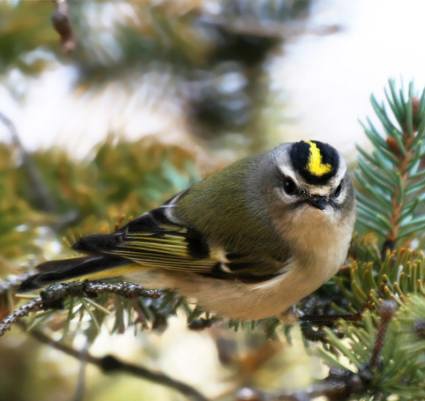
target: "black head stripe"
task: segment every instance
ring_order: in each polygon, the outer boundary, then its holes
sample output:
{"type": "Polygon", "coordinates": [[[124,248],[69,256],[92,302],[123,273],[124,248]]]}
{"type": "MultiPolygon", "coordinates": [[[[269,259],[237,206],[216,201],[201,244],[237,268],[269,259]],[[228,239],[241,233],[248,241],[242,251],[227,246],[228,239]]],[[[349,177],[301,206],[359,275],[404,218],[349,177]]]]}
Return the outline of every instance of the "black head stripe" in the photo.
{"type": "Polygon", "coordinates": [[[325,143],[318,141],[301,141],[293,144],[290,150],[290,159],[294,170],[304,178],[307,183],[317,185],[323,185],[327,183],[329,179],[333,177],[338,170],[339,164],[339,156],[337,151],[331,146],[325,143]]]}

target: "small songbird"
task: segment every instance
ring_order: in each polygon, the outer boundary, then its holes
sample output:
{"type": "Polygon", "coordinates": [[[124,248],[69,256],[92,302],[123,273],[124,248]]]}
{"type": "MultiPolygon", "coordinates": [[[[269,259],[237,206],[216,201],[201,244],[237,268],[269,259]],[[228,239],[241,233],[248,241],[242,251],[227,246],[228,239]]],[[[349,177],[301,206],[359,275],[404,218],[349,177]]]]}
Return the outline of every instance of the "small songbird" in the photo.
{"type": "Polygon", "coordinates": [[[225,317],[246,320],[278,316],[300,300],[314,291],[336,273],[345,260],[352,234],[355,217],[355,203],[352,183],[344,159],[332,146],[318,141],[301,141],[294,143],[285,143],[265,153],[240,160],[173,197],[161,206],[143,214],[110,234],[98,234],[82,237],[73,245],[73,249],[86,255],[78,258],[51,261],[38,265],[38,272],[21,284],[21,291],[39,288],[50,283],[78,278],[99,279],[124,276],[149,288],[173,289],[185,296],[196,300],[204,309],[225,317]]]}

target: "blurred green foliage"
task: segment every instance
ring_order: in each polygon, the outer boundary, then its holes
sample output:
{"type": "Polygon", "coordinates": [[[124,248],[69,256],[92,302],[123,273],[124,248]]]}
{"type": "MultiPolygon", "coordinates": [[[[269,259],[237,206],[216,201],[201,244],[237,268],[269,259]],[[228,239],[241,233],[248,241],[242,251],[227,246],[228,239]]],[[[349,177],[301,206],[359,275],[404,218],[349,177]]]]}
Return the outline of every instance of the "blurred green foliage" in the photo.
{"type": "Polygon", "coordinates": [[[0,199],[0,255],[10,260],[24,254],[36,253],[37,229],[42,225],[59,229],[59,233],[65,234],[73,227],[78,226],[80,232],[107,231],[153,207],[175,193],[189,186],[198,176],[194,153],[175,145],[165,145],[150,137],[133,142],[115,141],[111,139],[98,147],[90,160],[75,160],[64,151],[59,149],[38,151],[29,155],[43,178],[43,183],[55,209],[53,214],[49,215],[42,211],[34,199],[34,183],[28,180],[28,172],[19,159],[18,152],[8,145],[0,145],[0,190],[2,195],[0,199]]]}
{"type": "Polygon", "coordinates": [[[33,243],[34,233],[34,229],[28,229],[29,226],[36,227],[41,221],[41,216],[39,212],[33,209],[29,203],[24,198],[19,195],[22,182],[19,178],[19,169],[17,169],[16,152],[9,146],[4,144],[0,144],[0,231],[2,234],[0,237],[0,268],[9,260],[17,257],[28,251],[31,253],[35,251],[35,247],[33,243]]]}
{"type": "MultiPolygon", "coordinates": [[[[59,149],[34,153],[34,159],[57,206],[57,213],[76,212],[79,223],[91,218],[89,225],[94,229],[100,229],[97,222],[111,218],[112,229],[119,219],[128,219],[148,210],[175,193],[189,186],[198,177],[193,153],[176,145],[164,145],[153,138],[149,137],[135,142],[116,142],[110,140],[99,146],[91,160],[76,161],[59,149]]],[[[31,194],[21,187],[22,194],[27,198],[31,194]]]]}
{"type": "Polygon", "coordinates": [[[52,11],[52,2],[41,0],[22,1],[16,2],[6,0],[0,3],[0,73],[16,68],[27,74],[36,74],[41,72],[49,64],[46,53],[55,51],[58,47],[57,35],[51,28],[50,19],[52,11]],[[29,55],[36,50],[44,51],[46,54],[39,53],[38,56],[33,54],[34,58],[29,55]]]}

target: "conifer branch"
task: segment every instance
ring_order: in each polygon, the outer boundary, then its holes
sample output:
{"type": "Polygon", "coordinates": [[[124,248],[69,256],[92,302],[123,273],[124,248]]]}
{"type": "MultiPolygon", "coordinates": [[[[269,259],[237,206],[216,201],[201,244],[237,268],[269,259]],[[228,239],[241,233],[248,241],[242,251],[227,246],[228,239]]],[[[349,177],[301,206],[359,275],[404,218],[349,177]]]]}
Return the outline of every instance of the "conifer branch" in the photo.
{"type": "Polygon", "coordinates": [[[411,97],[407,106],[409,112],[407,118],[411,118],[412,121],[406,121],[405,125],[402,126],[401,137],[399,141],[394,136],[388,136],[386,140],[389,150],[397,160],[396,166],[400,179],[399,185],[395,187],[391,197],[391,209],[390,224],[391,228],[384,241],[382,250],[384,254],[387,249],[394,249],[395,244],[400,234],[403,208],[403,204],[399,201],[404,198],[404,193],[408,188],[409,184],[409,169],[415,156],[416,150],[414,145],[417,133],[417,128],[413,122],[416,117],[419,110],[419,99],[411,93],[411,97]]]}
{"type": "Polygon", "coordinates": [[[381,247],[383,258],[388,249],[393,250],[400,242],[418,233],[425,228],[425,220],[417,211],[418,207],[424,201],[425,183],[425,174],[421,161],[424,155],[425,129],[425,90],[418,98],[412,82],[409,86],[407,97],[403,89],[398,89],[391,79],[386,96],[388,106],[378,102],[374,96],[371,97],[372,106],[383,127],[383,134],[379,131],[369,119],[363,127],[366,134],[373,145],[373,151],[371,155],[359,147],[359,161],[356,176],[359,191],[358,196],[358,222],[360,226],[375,233],[381,240],[381,247]]]}
{"type": "Polygon", "coordinates": [[[330,401],[338,401],[345,400],[356,394],[364,394],[371,389],[373,372],[378,366],[388,327],[397,309],[397,305],[392,301],[384,301],[379,308],[379,312],[380,322],[375,337],[373,350],[368,363],[359,369],[357,373],[352,372],[347,369],[339,369],[335,368],[331,369],[328,377],[312,385],[311,387],[301,391],[290,392],[286,391],[279,391],[272,393],[268,393],[249,388],[240,389],[237,395],[237,401],[251,400],[264,401],[310,401],[318,397],[325,396],[330,401]]]}
{"type": "Polygon", "coordinates": [[[361,322],[355,326],[351,325],[344,321],[340,322],[339,329],[346,334],[343,343],[332,330],[326,329],[327,339],[331,351],[324,350],[320,352],[329,365],[346,369],[340,362],[339,356],[344,356],[357,370],[356,374],[361,381],[363,387],[359,391],[359,395],[369,395],[371,400],[382,400],[391,395],[405,401],[424,399],[425,395],[425,389],[422,385],[425,377],[425,367],[423,363],[423,354],[425,350],[425,342],[417,334],[416,328],[419,320],[425,315],[425,299],[421,294],[404,299],[404,303],[397,303],[393,301],[383,301],[375,311],[370,310],[365,313],[361,322]]]}
{"type": "Polygon", "coordinates": [[[48,287],[40,293],[40,295],[18,308],[10,314],[0,321],[0,337],[4,335],[17,321],[33,312],[49,309],[61,309],[66,298],[71,297],[91,297],[105,293],[118,295],[127,298],[144,297],[157,298],[160,293],[156,290],[148,290],[136,284],[126,282],[116,283],[108,283],[96,281],[82,281],[76,282],[54,284],[48,287]]]}

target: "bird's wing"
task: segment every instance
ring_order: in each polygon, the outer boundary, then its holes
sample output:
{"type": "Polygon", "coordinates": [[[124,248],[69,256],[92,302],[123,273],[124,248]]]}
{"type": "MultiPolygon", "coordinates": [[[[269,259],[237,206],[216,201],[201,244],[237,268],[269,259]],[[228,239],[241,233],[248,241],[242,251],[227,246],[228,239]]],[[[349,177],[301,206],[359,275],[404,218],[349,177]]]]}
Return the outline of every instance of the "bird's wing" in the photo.
{"type": "Polygon", "coordinates": [[[240,254],[235,250],[227,249],[223,246],[209,244],[206,238],[196,230],[183,224],[176,219],[171,211],[178,195],[160,207],[142,215],[115,232],[111,234],[90,235],[82,238],[74,244],[73,248],[81,252],[116,256],[148,267],[176,271],[197,273],[219,278],[235,278],[248,281],[262,281],[281,273],[283,263],[269,259],[240,254]]]}

